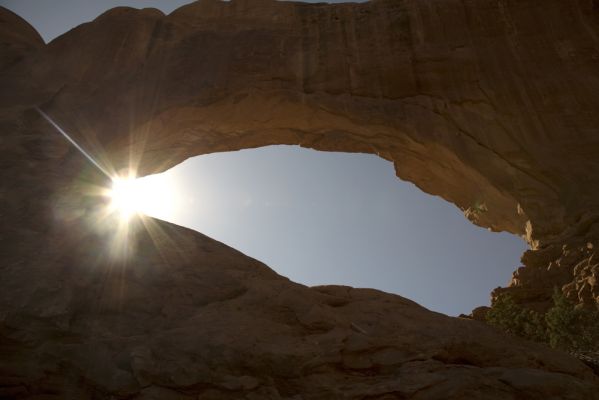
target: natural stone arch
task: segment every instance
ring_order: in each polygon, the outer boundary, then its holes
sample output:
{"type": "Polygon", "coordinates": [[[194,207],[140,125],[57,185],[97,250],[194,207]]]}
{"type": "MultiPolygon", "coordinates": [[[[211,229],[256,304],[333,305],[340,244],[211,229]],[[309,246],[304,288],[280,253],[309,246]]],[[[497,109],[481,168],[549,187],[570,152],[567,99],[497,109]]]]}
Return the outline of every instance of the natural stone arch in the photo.
{"type": "Polygon", "coordinates": [[[134,161],[142,174],[161,171],[194,155],[275,144],[294,144],[322,150],[371,152],[394,162],[398,176],[459,206],[475,224],[524,236],[534,249],[553,248],[541,263],[558,256],[562,243],[588,241],[597,215],[596,133],[599,120],[595,112],[599,105],[596,61],[592,56],[597,50],[597,11],[592,2],[517,2],[402,1],[380,0],[362,4],[314,5],[268,1],[237,0],[230,2],[203,0],[183,7],[168,16],[152,9],[116,8],[60,37],[5,75],[12,86],[28,81],[33,90],[23,93],[19,104],[40,104],[107,163],[119,169],[134,161]]]}
{"type": "Polygon", "coordinates": [[[105,261],[104,238],[85,225],[98,200],[87,203],[79,182],[104,185],[108,182],[35,112],[36,105],[47,111],[106,165],[117,170],[139,160],[140,173],[158,172],[192,155],[278,143],[299,144],[317,149],[374,152],[395,162],[398,175],[467,209],[478,224],[526,235],[538,249],[526,253],[511,289],[521,302],[541,307],[553,285],[572,282],[565,291],[584,303],[594,304],[597,289],[587,277],[593,245],[597,246],[597,79],[597,10],[594,1],[535,1],[381,0],[359,5],[307,5],[256,0],[199,1],[166,17],[155,10],[116,9],[44,46],[30,25],[0,8],[0,192],[1,228],[0,353],[0,369],[5,376],[0,393],[10,397],[51,396],[153,398],[416,398],[439,399],[473,397],[596,398],[597,379],[590,369],[563,353],[553,352],[541,345],[505,337],[484,324],[431,312],[406,299],[372,290],[334,286],[310,288],[288,281],[262,264],[196,232],[159,221],[152,221],[159,237],[140,231],[138,252],[122,266],[105,261]],[[71,214],[57,213],[58,198],[71,214]]]}

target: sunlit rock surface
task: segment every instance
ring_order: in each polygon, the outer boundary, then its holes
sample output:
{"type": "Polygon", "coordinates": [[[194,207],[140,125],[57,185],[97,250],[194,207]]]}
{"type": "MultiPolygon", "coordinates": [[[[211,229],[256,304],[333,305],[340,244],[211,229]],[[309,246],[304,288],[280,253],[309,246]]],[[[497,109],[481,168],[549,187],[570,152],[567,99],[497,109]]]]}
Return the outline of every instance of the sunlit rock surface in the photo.
{"type": "Polygon", "coordinates": [[[109,183],[39,116],[34,107],[40,106],[78,139],[106,168],[116,171],[133,164],[143,173],[162,171],[193,155],[273,144],[296,144],[322,150],[372,152],[394,162],[398,176],[456,204],[476,224],[525,236],[534,250],[526,253],[509,289],[524,305],[545,308],[554,286],[562,287],[570,298],[594,307],[599,293],[592,255],[599,244],[599,131],[599,12],[594,1],[533,1],[381,0],[363,4],[317,5],[242,0],[223,2],[207,0],[188,5],[167,16],[156,10],[114,9],[44,46],[29,24],[0,8],[0,208],[3,222],[0,231],[0,398],[184,398],[327,399],[344,398],[453,399],[469,398],[597,399],[599,382],[588,368],[572,358],[537,345],[504,337],[478,322],[455,319],[432,313],[405,299],[380,292],[339,287],[309,288],[291,283],[263,265],[196,232],[150,220],[127,240],[114,236],[116,221],[100,218],[104,200],[93,193],[109,183]]]}

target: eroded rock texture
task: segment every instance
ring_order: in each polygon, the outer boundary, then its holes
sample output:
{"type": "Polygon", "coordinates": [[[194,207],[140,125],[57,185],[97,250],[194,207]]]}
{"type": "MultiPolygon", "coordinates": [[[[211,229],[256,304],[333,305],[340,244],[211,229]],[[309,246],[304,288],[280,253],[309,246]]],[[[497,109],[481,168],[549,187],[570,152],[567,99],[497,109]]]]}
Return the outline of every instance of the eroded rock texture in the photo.
{"type": "Polygon", "coordinates": [[[136,256],[119,261],[104,255],[110,245],[110,235],[92,234],[73,225],[55,233],[50,243],[20,265],[21,271],[3,269],[3,288],[15,286],[2,292],[3,315],[0,336],[0,398],[53,398],[216,399],[499,399],[596,399],[599,380],[587,367],[567,355],[548,350],[544,346],[506,337],[479,322],[452,318],[428,311],[407,299],[374,290],[334,286],[309,288],[290,282],[262,264],[194,231],[150,219],[133,237],[136,256]],[[21,272],[25,267],[30,277],[24,282],[21,272]]]}
{"type": "Polygon", "coordinates": [[[597,268],[592,257],[599,244],[599,179],[597,157],[599,153],[599,12],[595,0],[561,0],[379,0],[363,4],[313,5],[256,0],[201,1],[183,7],[167,17],[156,10],[115,9],[45,45],[30,26],[6,10],[0,10],[0,144],[1,274],[0,289],[0,395],[9,398],[238,398],[308,399],[361,398],[437,399],[482,398],[597,399],[598,381],[588,368],[567,356],[533,344],[503,337],[478,322],[454,319],[432,313],[407,300],[379,292],[338,287],[308,288],[289,282],[259,263],[197,233],[156,221],[144,220],[148,228],[118,238],[116,221],[102,216],[103,198],[93,194],[109,183],[37,114],[35,107],[41,107],[67,129],[107,168],[117,172],[132,165],[142,174],[161,171],[193,155],[274,144],[296,144],[321,150],[372,152],[394,162],[398,176],[456,204],[474,224],[523,235],[531,245],[509,288],[523,304],[545,308],[554,286],[563,287],[569,297],[592,306],[598,301],[597,268]]]}

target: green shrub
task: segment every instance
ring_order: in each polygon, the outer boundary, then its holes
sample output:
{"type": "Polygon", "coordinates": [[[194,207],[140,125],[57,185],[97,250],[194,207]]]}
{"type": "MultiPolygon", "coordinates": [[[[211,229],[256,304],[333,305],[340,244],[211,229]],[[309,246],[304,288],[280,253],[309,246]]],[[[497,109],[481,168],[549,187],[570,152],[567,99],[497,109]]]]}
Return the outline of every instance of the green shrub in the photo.
{"type": "Polygon", "coordinates": [[[599,350],[599,313],[595,310],[591,310],[584,308],[576,307],[565,298],[561,291],[555,290],[553,297],[554,305],[545,315],[546,320],[549,343],[551,347],[574,351],[595,351],[599,350]]]}
{"type": "Polygon", "coordinates": [[[511,296],[504,294],[500,295],[493,303],[486,316],[487,322],[505,332],[531,340],[548,343],[551,347],[573,352],[590,352],[599,351],[599,311],[576,307],[565,298],[561,291],[556,289],[553,298],[554,306],[544,315],[529,309],[524,308],[516,304],[511,296]]]}
{"type": "Polygon", "coordinates": [[[486,315],[487,321],[492,325],[508,333],[536,341],[547,341],[547,330],[543,315],[535,311],[518,306],[510,295],[504,294],[498,297],[486,315]]]}

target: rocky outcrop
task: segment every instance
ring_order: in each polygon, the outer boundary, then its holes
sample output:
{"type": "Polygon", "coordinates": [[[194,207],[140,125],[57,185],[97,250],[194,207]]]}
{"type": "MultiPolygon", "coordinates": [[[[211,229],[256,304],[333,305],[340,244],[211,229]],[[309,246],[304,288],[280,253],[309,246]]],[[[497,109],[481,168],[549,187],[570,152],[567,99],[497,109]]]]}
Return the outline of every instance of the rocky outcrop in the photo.
{"type": "Polygon", "coordinates": [[[146,228],[125,236],[116,222],[102,215],[104,199],[96,194],[110,183],[39,116],[34,107],[47,111],[111,172],[133,167],[141,174],[162,171],[194,155],[274,144],[296,144],[321,150],[375,153],[394,162],[398,176],[457,205],[476,225],[523,235],[531,245],[509,289],[529,307],[545,307],[555,285],[587,305],[597,300],[593,253],[599,244],[598,195],[599,18],[596,1],[536,1],[380,0],[362,4],[312,5],[264,0],[201,0],[166,16],[154,9],[116,8],[43,46],[28,24],[2,8],[2,68],[0,75],[0,207],[2,211],[0,285],[0,385],[3,397],[148,398],[418,398],[596,398],[597,380],[583,364],[542,347],[501,336],[476,321],[459,320],[432,313],[407,300],[379,292],[338,287],[306,288],[278,276],[264,266],[195,232],[145,218],[146,228]]]}
{"type": "MultiPolygon", "coordinates": [[[[518,268],[513,274],[511,282],[507,288],[496,288],[492,293],[492,298],[496,298],[503,293],[509,293],[517,303],[523,304],[537,311],[544,312],[551,304],[552,288],[557,289],[561,288],[566,297],[575,304],[590,307],[596,307],[599,300],[599,283],[597,279],[599,272],[597,261],[593,261],[595,257],[595,247],[592,242],[586,242],[579,237],[570,239],[566,245],[553,244],[545,248],[534,251],[526,251],[521,260],[525,266],[518,268]]],[[[598,237],[595,231],[586,237],[598,237]]]]}
{"type": "Polygon", "coordinates": [[[309,288],[289,281],[260,263],[198,233],[163,222],[147,219],[129,231],[127,252],[135,249],[134,256],[122,258],[105,250],[113,247],[111,233],[93,233],[77,224],[55,230],[40,249],[12,268],[3,267],[2,316],[0,343],[0,398],[86,399],[109,398],[134,399],[506,399],[519,398],[596,399],[599,380],[585,365],[565,354],[551,351],[544,346],[505,336],[477,321],[453,318],[428,311],[409,300],[374,290],[335,286],[309,288]]]}

